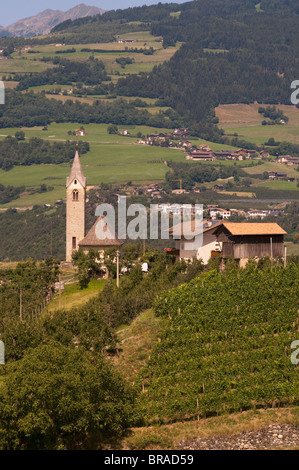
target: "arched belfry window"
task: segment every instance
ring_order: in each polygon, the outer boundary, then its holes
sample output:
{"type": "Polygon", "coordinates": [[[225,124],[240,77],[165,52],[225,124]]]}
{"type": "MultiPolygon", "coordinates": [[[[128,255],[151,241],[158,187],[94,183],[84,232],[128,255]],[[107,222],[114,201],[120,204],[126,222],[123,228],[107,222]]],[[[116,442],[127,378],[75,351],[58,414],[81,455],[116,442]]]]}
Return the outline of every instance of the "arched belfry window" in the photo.
{"type": "Polygon", "coordinates": [[[74,182],[75,186],[77,184],[77,180],[75,178],[74,182]]]}
{"type": "Polygon", "coordinates": [[[79,194],[78,190],[74,190],[72,194],[73,194],[73,201],[78,201],[79,199],[79,194]]]}

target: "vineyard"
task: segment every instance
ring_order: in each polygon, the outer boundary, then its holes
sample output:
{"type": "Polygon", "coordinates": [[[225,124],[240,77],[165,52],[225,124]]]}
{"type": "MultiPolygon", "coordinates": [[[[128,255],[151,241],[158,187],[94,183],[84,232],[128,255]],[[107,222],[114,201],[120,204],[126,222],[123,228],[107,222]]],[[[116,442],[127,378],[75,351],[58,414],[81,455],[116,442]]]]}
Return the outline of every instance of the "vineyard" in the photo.
{"type": "Polygon", "coordinates": [[[169,325],[156,345],[147,365],[140,374],[141,404],[149,422],[164,422],[182,419],[191,419],[245,410],[299,404],[298,366],[291,363],[291,344],[298,336],[299,276],[299,267],[291,264],[286,268],[279,267],[259,269],[252,263],[244,270],[231,269],[223,273],[213,271],[204,273],[189,283],[162,294],[155,303],[155,315],[169,317],[169,325]]]}

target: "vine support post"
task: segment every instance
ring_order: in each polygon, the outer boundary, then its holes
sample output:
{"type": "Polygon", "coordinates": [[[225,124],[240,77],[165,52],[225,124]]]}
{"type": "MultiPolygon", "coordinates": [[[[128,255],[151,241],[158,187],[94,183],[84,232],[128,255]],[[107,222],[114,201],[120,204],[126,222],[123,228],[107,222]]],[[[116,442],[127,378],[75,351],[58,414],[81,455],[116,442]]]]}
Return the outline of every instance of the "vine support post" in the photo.
{"type": "Polygon", "coordinates": [[[118,249],[116,253],[117,261],[117,288],[119,288],[119,264],[120,252],[118,249]]]}
{"type": "Polygon", "coordinates": [[[20,288],[20,319],[22,322],[23,315],[23,311],[22,296],[22,288],[20,288]]]}
{"type": "Polygon", "coordinates": [[[288,266],[287,265],[287,246],[285,246],[284,249],[284,267],[288,266]]]}

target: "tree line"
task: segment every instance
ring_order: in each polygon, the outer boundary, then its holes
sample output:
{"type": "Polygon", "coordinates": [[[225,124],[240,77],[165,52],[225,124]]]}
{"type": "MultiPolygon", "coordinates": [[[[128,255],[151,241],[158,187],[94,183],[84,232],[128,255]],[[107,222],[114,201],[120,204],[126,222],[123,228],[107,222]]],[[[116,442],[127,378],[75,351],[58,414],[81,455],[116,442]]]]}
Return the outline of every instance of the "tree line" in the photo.
{"type": "MultiPolygon", "coordinates": [[[[4,170],[9,170],[16,166],[22,165],[27,166],[35,164],[57,164],[70,162],[74,156],[76,149],[76,143],[71,141],[61,142],[52,142],[37,138],[30,138],[28,142],[22,141],[18,141],[16,137],[8,136],[0,141],[0,167],[4,170]]],[[[78,144],[78,149],[81,154],[86,154],[89,150],[89,143],[81,141],[78,144]]]]}

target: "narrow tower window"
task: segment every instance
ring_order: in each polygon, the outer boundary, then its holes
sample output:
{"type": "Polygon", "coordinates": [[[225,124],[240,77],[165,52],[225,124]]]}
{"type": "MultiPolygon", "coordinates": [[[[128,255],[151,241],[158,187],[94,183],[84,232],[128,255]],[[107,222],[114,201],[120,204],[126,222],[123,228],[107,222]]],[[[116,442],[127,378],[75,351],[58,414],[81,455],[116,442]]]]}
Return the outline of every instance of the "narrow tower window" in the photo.
{"type": "Polygon", "coordinates": [[[76,248],[76,237],[72,237],[72,249],[75,250],[76,248]]]}
{"type": "Polygon", "coordinates": [[[73,193],[73,201],[78,201],[79,199],[79,194],[78,190],[74,190],[73,193]]]}

